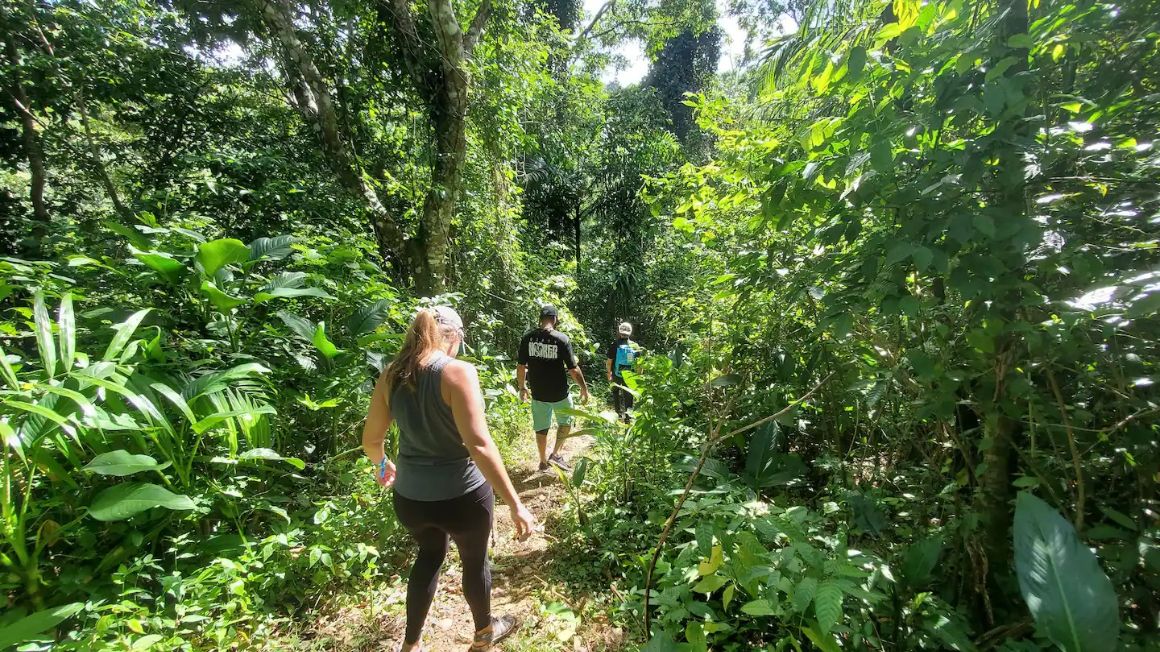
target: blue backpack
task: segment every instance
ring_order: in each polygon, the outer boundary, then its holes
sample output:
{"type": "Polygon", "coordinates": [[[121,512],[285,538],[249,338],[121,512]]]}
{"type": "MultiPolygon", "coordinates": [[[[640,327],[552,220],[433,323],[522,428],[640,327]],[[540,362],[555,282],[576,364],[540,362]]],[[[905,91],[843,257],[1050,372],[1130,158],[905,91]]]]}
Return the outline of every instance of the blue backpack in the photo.
{"type": "Polygon", "coordinates": [[[616,351],[615,366],[618,371],[632,367],[634,363],[636,355],[636,351],[632,347],[631,342],[629,342],[618,346],[616,351]]]}

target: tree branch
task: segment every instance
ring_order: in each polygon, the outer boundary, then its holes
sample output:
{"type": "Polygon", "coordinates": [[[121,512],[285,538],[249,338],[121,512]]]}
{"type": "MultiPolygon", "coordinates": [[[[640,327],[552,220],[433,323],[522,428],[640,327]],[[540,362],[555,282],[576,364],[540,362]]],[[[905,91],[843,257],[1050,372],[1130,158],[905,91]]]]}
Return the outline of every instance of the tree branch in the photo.
{"type": "Polygon", "coordinates": [[[469,27],[464,40],[463,47],[465,56],[470,58],[475,47],[480,39],[492,12],[492,4],[491,0],[482,0],[480,5],[469,27]]]}
{"type": "Polygon", "coordinates": [[[429,106],[434,103],[435,91],[435,84],[431,76],[436,72],[428,66],[424,47],[417,30],[415,17],[410,9],[409,0],[378,0],[378,17],[380,21],[388,22],[393,26],[394,44],[402,63],[405,73],[409,76],[416,91],[424,102],[429,106]]]}
{"type": "Polygon", "coordinates": [[[615,8],[616,0],[608,0],[597,12],[589,23],[574,39],[574,43],[578,44],[586,40],[590,33],[603,17],[607,13],[615,8]]]}

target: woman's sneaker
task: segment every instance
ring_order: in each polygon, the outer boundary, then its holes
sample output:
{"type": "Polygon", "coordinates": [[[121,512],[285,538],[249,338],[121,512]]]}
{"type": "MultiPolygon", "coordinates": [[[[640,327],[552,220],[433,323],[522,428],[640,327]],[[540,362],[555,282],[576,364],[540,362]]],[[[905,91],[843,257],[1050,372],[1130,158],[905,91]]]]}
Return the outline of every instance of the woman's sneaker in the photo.
{"type": "Polygon", "coordinates": [[[514,617],[506,616],[492,617],[491,624],[486,630],[476,633],[472,644],[469,648],[469,652],[476,652],[489,649],[497,643],[506,638],[519,628],[521,622],[514,617]]]}
{"type": "Polygon", "coordinates": [[[554,465],[565,471],[571,471],[572,467],[565,461],[561,455],[554,454],[549,456],[549,462],[554,465]]]}
{"type": "Polygon", "coordinates": [[[539,463],[538,470],[541,473],[546,472],[552,467],[547,461],[539,463]]]}

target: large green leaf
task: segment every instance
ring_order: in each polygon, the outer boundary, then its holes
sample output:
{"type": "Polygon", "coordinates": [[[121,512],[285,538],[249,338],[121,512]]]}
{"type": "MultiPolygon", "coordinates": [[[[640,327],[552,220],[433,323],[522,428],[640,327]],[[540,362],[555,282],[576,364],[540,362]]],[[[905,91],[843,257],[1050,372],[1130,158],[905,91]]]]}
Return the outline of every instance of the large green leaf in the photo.
{"type": "Polygon", "coordinates": [[[110,361],[119,357],[123,351],[144,318],[149,313],[150,309],[144,309],[135,313],[123,322],[114,327],[115,332],[102,358],[105,361],[110,361]]]}
{"type": "Polygon", "coordinates": [[[42,294],[36,293],[34,300],[34,317],[37,345],[45,373],[50,378],[55,376],[57,362],[55,342],[53,335],[52,324],[42,294]]]}
{"type": "Polygon", "coordinates": [[[831,630],[840,620],[842,611],[843,591],[837,583],[828,580],[821,583],[818,587],[814,597],[815,611],[822,634],[828,634],[831,630]]]}
{"type": "Polygon", "coordinates": [[[141,454],[132,454],[122,449],[101,454],[96,457],[85,466],[84,470],[89,472],[107,476],[126,476],[145,471],[160,471],[170,466],[170,462],[159,463],[152,456],[141,454]]]}
{"type": "Polygon", "coordinates": [[[943,539],[937,535],[933,535],[914,542],[908,547],[903,555],[901,568],[903,578],[910,587],[916,589],[921,589],[928,583],[937,564],[943,548],[943,539]]]}
{"type": "Polygon", "coordinates": [[[223,238],[200,244],[198,248],[197,259],[208,277],[213,277],[223,266],[234,263],[240,263],[248,260],[250,256],[250,249],[238,239],[223,238]]]}
{"type": "Polygon", "coordinates": [[[310,322],[304,318],[296,314],[285,311],[280,311],[275,314],[284,324],[300,337],[308,341],[313,341],[315,326],[310,322]]]}
{"type": "Polygon", "coordinates": [[[16,375],[15,370],[11,365],[7,354],[2,346],[0,346],[0,373],[5,381],[13,391],[19,391],[20,383],[16,375]]]}
{"type": "Polygon", "coordinates": [[[212,305],[219,311],[223,313],[227,312],[245,303],[244,299],[230,295],[219,289],[216,284],[205,279],[201,284],[200,289],[209,299],[212,305]]]}
{"type": "Polygon", "coordinates": [[[123,483],[106,489],[97,495],[89,509],[89,514],[98,521],[112,521],[123,520],[149,509],[160,507],[172,510],[190,510],[195,508],[193,501],[187,496],[174,493],[158,485],[150,483],[123,483]]]}
{"type": "Polygon", "coordinates": [[[153,270],[168,283],[177,283],[186,269],[185,263],[164,252],[148,251],[140,251],[133,248],[132,253],[133,257],[153,270]]]}
{"type": "Polygon", "coordinates": [[[357,336],[372,332],[386,320],[389,315],[389,311],[393,302],[387,299],[380,299],[371,304],[362,307],[349,318],[346,324],[347,333],[357,336]]]}
{"type": "Polygon", "coordinates": [[[257,293],[254,297],[256,303],[263,303],[277,298],[314,297],[326,299],[333,299],[333,296],[319,288],[291,288],[281,287],[257,293]]]}
{"type": "Polygon", "coordinates": [[[263,259],[270,260],[279,260],[284,258],[292,252],[292,245],[294,241],[294,237],[290,235],[281,235],[272,238],[268,237],[261,237],[256,239],[248,245],[249,253],[249,262],[255,262],[263,259]]]}
{"type": "Polygon", "coordinates": [[[252,461],[256,460],[277,461],[282,461],[300,470],[305,469],[305,464],[301,459],[292,457],[284,457],[273,450],[268,448],[257,448],[243,452],[238,458],[239,461],[252,461]]]}
{"type": "Polygon", "coordinates": [[[324,322],[320,322],[315,329],[313,334],[312,341],[316,348],[328,359],[336,357],[341,351],[327,338],[324,322]]]}
{"type": "Polygon", "coordinates": [[[43,633],[84,609],[84,603],[77,602],[36,612],[0,629],[0,650],[31,641],[52,638],[47,636],[39,636],[43,633]]]}
{"type": "Polygon", "coordinates": [[[63,373],[67,373],[71,369],[75,354],[76,335],[75,330],[75,318],[71,293],[66,293],[62,298],[58,313],[58,322],[60,353],[60,359],[63,373]]]}
{"type": "Polygon", "coordinates": [[[1119,621],[1117,597],[1110,581],[1099,565],[1098,559],[1079,539],[1072,525],[1046,503],[1029,492],[1021,492],[1017,498],[1014,527],[1015,563],[1020,590],[1041,632],[1067,652],[1109,652],[1116,649],[1120,625],[1119,621]]]}

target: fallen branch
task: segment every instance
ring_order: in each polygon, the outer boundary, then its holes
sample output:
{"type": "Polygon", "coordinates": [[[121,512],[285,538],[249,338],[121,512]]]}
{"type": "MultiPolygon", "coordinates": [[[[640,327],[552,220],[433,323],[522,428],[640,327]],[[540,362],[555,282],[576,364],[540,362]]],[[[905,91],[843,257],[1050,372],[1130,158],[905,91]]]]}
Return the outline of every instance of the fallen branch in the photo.
{"type": "Polygon", "coordinates": [[[815,394],[834,374],[831,372],[804,395],[790,403],[774,414],[763,418],[746,426],[721,434],[725,416],[729,413],[734,401],[730,401],[722,417],[722,421],[710,429],[710,435],[703,447],[697,464],[691,473],[677,502],[665,524],[647,570],[644,589],[644,625],[646,638],[651,636],[651,618],[650,603],[652,578],[660,556],[669,537],[678,515],[690,494],[692,487],[713,449],[722,441],[732,436],[746,432],[783,416],[815,394]]]}

